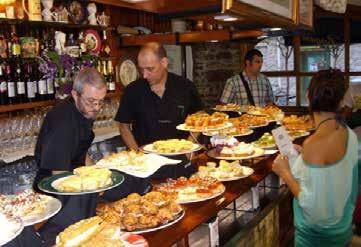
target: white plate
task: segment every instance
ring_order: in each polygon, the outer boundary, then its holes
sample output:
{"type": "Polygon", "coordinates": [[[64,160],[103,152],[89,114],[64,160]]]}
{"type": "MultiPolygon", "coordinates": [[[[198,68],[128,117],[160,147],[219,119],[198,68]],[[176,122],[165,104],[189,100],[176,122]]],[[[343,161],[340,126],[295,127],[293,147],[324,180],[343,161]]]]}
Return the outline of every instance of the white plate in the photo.
{"type": "Polygon", "coordinates": [[[215,130],[219,130],[231,127],[232,125],[233,124],[228,122],[222,126],[213,128],[198,129],[194,129],[186,127],[186,125],[185,124],[181,124],[176,126],[176,129],[185,131],[196,132],[201,132],[215,130]]]}
{"type": "Polygon", "coordinates": [[[198,144],[193,144],[193,146],[191,150],[187,150],[179,152],[169,153],[164,153],[158,152],[158,151],[154,149],[153,144],[149,144],[142,147],[142,149],[146,152],[162,155],[167,156],[172,156],[184,154],[191,153],[199,150],[202,149],[202,146],[198,144]]]}
{"type": "Polygon", "coordinates": [[[136,66],[133,61],[128,59],[122,62],[119,68],[119,76],[121,81],[124,86],[126,86],[131,82],[137,80],[138,76],[138,72],[136,66]]]}
{"type": "Polygon", "coordinates": [[[186,204],[191,203],[200,202],[212,199],[219,196],[220,195],[224,193],[226,188],[225,187],[223,184],[221,184],[222,188],[223,189],[219,192],[209,197],[200,198],[188,200],[183,200],[185,201],[179,200],[177,198],[176,202],[179,204],[186,204]]]}
{"type": "Polygon", "coordinates": [[[2,236],[0,238],[0,246],[4,245],[9,242],[15,238],[21,233],[24,228],[24,226],[20,218],[12,218],[11,221],[15,222],[15,226],[14,229],[8,229],[10,228],[2,229],[1,228],[1,232],[2,236]],[[3,234],[4,234],[5,231],[11,231],[7,237],[5,238],[3,234]]]}
{"type": "Polygon", "coordinates": [[[260,148],[254,148],[255,152],[252,155],[239,157],[228,157],[218,156],[220,155],[216,153],[216,149],[213,149],[207,152],[207,154],[208,156],[216,159],[231,160],[242,160],[255,158],[263,155],[264,154],[264,150],[260,148]]]}
{"type": "Polygon", "coordinates": [[[293,140],[298,138],[305,137],[310,135],[310,132],[308,131],[304,131],[306,132],[302,132],[302,134],[298,136],[292,136],[288,133],[291,139],[293,139],[293,140]]]}
{"type": "Polygon", "coordinates": [[[250,111],[248,112],[247,113],[247,114],[257,116],[268,116],[268,114],[255,112],[250,111]]]}
{"type": "MultiPolygon", "coordinates": [[[[248,132],[241,134],[226,134],[226,136],[231,136],[235,137],[246,136],[251,134],[255,131],[252,130],[249,130],[248,132]]],[[[219,132],[215,131],[217,133],[211,132],[202,132],[203,135],[208,136],[214,136],[219,134],[219,132]]]]}
{"type": "MultiPolygon", "coordinates": [[[[170,226],[178,222],[184,217],[185,213],[184,209],[180,214],[179,217],[171,221],[166,224],[153,228],[150,228],[142,230],[134,231],[128,233],[137,234],[138,234],[150,232],[156,231],[170,226]]],[[[123,230],[122,230],[122,232],[127,232],[123,230]]]]}
{"type": "Polygon", "coordinates": [[[28,226],[33,225],[48,219],[50,218],[59,212],[62,206],[61,202],[57,199],[52,197],[47,196],[49,201],[48,202],[46,205],[45,211],[43,213],[39,214],[32,215],[24,217],[22,217],[22,219],[24,226],[28,226]]]}
{"type": "Polygon", "coordinates": [[[242,169],[246,169],[247,170],[246,174],[245,174],[242,176],[237,176],[226,178],[220,178],[215,176],[209,175],[209,176],[214,178],[217,179],[217,180],[222,182],[233,181],[241,179],[248,177],[254,173],[254,170],[252,168],[248,167],[242,166],[242,169]]]}
{"type": "Polygon", "coordinates": [[[169,158],[156,154],[146,154],[147,158],[146,159],[145,169],[137,169],[137,166],[136,166],[132,164],[125,165],[107,164],[98,164],[100,161],[95,165],[96,167],[105,168],[116,170],[120,171],[125,173],[136,177],[145,178],[150,176],[156,172],[159,168],[165,165],[171,165],[180,163],[183,161],[179,160],[169,159],[169,158]]]}

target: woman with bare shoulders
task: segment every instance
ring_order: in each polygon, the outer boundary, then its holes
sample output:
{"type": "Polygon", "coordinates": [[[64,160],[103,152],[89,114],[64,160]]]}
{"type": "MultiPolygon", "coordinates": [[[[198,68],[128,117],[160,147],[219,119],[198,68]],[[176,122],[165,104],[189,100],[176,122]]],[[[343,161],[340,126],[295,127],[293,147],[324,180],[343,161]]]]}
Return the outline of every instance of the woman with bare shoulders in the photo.
{"type": "Polygon", "coordinates": [[[342,122],[339,111],[340,103],[345,93],[344,78],[340,71],[332,70],[318,72],[312,79],[308,92],[309,108],[317,127],[314,133],[304,141],[303,146],[299,151],[301,152],[297,159],[290,161],[284,156],[278,156],[273,165],[273,171],[284,180],[295,197],[293,204],[295,231],[295,246],[317,246],[338,247],[347,246],[352,236],[352,216],[358,191],[358,142],[355,133],[342,122]]]}

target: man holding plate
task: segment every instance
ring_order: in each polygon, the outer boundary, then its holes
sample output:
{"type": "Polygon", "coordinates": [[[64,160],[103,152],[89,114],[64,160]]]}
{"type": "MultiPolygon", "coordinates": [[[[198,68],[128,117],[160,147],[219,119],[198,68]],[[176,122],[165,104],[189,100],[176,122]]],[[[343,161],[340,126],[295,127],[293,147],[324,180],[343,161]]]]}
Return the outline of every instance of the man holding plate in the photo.
{"type": "MultiPolygon", "coordinates": [[[[187,132],[177,130],[176,126],[183,123],[188,114],[193,113],[202,109],[202,103],[195,86],[191,81],[168,71],[168,59],[164,47],[158,43],[149,43],[141,47],[138,56],[138,65],[143,77],[131,83],[125,88],[115,120],[119,122],[120,133],[124,141],[129,149],[137,150],[142,146],[156,141],[174,138],[183,139],[187,138],[188,134],[187,132]]],[[[156,176],[165,177],[171,177],[188,176],[193,172],[193,168],[188,161],[178,165],[167,166],[163,167],[157,172],[156,176]]]]}
{"type": "MultiPolygon", "coordinates": [[[[39,170],[34,184],[35,190],[39,181],[43,178],[47,177],[67,171],[71,171],[80,166],[84,166],[86,163],[87,152],[94,138],[94,134],[92,129],[94,121],[104,102],[107,90],[104,78],[93,68],[83,68],[75,78],[72,91],[71,96],[49,111],[44,120],[38,138],[35,150],[35,157],[39,170]]],[[[48,220],[39,232],[45,242],[46,247],[55,244],[56,235],[70,225],[82,219],[94,216],[98,198],[98,193],[91,194],[64,196],[56,196],[62,203],[62,208],[60,212],[52,218],[48,220]]]]}

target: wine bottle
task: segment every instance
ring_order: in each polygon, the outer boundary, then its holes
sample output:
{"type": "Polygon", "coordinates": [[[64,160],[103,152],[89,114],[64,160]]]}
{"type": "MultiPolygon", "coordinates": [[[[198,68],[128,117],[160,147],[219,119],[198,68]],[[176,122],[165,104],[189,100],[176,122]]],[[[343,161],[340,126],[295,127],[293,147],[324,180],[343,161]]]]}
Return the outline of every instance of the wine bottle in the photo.
{"type": "Polygon", "coordinates": [[[36,98],[35,90],[36,84],[34,88],[34,83],[32,77],[32,68],[30,64],[26,64],[25,66],[24,75],[24,80],[26,85],[27,93],[27,99],[29,102],[33,102],[37,99],[36,98]]]}
{"type": "Polygon", "coordinates": [[[38,83],[37,81],[38,89],[38,98],[40,101],[47,100],[47,82],[46,80],[40,72],[38,70],[38,77],[37,75],[38,83]]]}
{"type": "Polygon", "coordinates": [[[16,84],[17,93],[18,103],[23,103],[27,102],[26,91],[25,87],[25,83],[22,77],[20,62],[18,61],[17,60],[15,67],[16,65],[16,69],[14,75],[14,80],[16,84]]]}
{"type": "Polygon", "coordinates": [[[103,30],[103,36],[102,45],[100,53],[101,57],[107,58],[111,56],[110,55],[111,51],[110,46],[107,39],[106,30],[103,30]]]}
{"type": "Polygon", "coordinates": [[[8,92],[6,78],[3,71],[3,67],[4,66],[0,65],[0,105],[4,105],[8,104],[8,92]]]}
{"type": "Polygon", "coordinates": [[[47,87],[47,99],[51,100],[55,98],[54,83],[54,79],[50,78],[48,78],[46,79],[47,87]]]}
{"type": "Polygon", "coordinates": [[[20,57],[21,51],[20,43],[19,41],[19,37],[17,36],[16,29],[15,25],[12,25],[11,28],[11,46],[12,44],[11,48],[12,56],[15,57],[20,57]]]}
{"type": "Polygon", "coordinates": [[[9,64],[6,64],[5,69],[6,77],[7,81],[8,95],[8,100],[9,104],[16,104],[17,102],[16,84],[12,76],[11,72],[11,68],[9,64]]]}

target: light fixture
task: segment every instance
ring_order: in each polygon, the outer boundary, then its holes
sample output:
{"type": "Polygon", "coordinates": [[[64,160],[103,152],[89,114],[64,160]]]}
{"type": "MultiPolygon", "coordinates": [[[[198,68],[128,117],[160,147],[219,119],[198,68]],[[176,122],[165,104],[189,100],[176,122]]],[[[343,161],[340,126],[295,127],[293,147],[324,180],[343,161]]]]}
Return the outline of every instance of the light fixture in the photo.
{"type": "Polygon", "coordinates": [[[262,35],[258,37],[257,38],[257,39],[261,39],[268,38],[268,35],[262,35]]]}
{"type": "Polygon", "coordinates": [[[275,28],[271,28],[268,30],[273,31],[280,31],[283,29],[278,27],[277,27],[275,28]]]}
{"type": "Polygon", "coordinates": [[[236,17],[235,17],[228,15],[219,15],[214,17],[215,20],[224,21],[230,22],[231,21],[235,21],[239,19],[236,17]]]}

